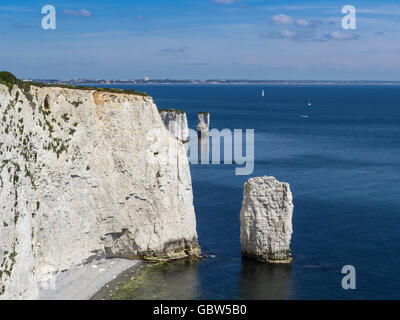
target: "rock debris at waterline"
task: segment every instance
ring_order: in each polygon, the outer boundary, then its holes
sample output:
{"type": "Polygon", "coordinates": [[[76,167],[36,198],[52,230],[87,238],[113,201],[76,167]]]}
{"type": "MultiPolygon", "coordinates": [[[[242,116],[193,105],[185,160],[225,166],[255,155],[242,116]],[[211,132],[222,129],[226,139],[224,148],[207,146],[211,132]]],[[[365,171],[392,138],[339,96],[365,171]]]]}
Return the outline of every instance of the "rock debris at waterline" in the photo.
{"type": "Polygon", "coordinates": [[[0,219],[0,299],[35,299],[39,297],[38,283],[51,280],[55,274],[98,257],[111,256],[153,259],[172,259],[199,255],[190,171],[184,144],[172,137],[162,122],[157,108],[151,97],[133,92],[113,91],[91,88],[71,88],[25,83],[8,74],[0,73],[0,201],[2,208],[0,219]]]}
{"type": "Polygon", "coordinates": [[[292,233],[292,216],[294,208],[292,194],[288,183],[280,182],[273,177],[258,177],[249,179],[244,186],[242,207],[240,213],[240,237],[243,257],[254,259],[262,262],[282,264],[290,264],[292,260],[290,245],[292,233]]]}

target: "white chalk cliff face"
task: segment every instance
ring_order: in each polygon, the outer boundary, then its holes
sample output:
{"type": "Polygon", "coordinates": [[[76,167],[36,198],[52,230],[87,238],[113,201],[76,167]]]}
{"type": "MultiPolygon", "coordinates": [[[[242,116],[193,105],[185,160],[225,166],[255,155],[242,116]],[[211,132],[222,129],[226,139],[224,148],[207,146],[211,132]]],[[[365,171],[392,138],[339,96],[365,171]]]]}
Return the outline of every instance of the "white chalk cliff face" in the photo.
{"type": "Polygon", "coordinates": [[[189,131],[187,117],[185,112],[178,110],[160,110],[160,116],[166,127],[170,132],[172,136],[179,140],[185,144],[189,142],[189,131]]]}
{"type": "Polygon", "coordinates": [[[137,257],[152,259],[177,258],[199,254],[189,166],[184,146],[170,135],[162,122],[156,106],[150,97],[130,94],[31,86],[29,93],[14,85],[11,91],[4,85],[0,85],[0,299],[34,299],[38,297],[37,283],[49,279],[56,273],[82,263],[94,257],[110,256],[137,257]]]}
{"type": "Polygon", "coordinates": [[[240,234],[242,249],[242,256],[270,263],[289,263],[293,260],[290,250],[290,245],[292,233],[292,216],[294,208],[292,194],[288,183],[280,182],[273,177],[266,177],[258,177],[249,179],[244,187],[242,207],[240,214],[241,229],[240,234]]]}

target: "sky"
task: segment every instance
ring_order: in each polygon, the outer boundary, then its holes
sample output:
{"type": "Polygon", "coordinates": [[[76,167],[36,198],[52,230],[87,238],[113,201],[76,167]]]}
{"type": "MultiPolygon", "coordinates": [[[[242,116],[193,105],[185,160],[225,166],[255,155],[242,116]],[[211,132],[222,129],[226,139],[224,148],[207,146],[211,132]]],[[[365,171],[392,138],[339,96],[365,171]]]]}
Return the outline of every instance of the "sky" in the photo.
{"type": "Polygon", "coordinates": [[[335,1],[295,0],[291,1],[259,0],[150,0],[143,1],[101,0],[92,1],[30,0],[0,0],[0,70],[7,70],[22,78],[60,79],[83,78],[110,79],[141,79],[147,76],[154,79],[222,79],[309,80],[377,80],[400,81],[400,0],[382,0],[378,1],[360,0],[335,1]],[[356,30],[346,30],[342,28],[342,8],[346,4],[356,8],[356,30]],[[44,30],[41,26],[44,15],[41,8],[45,5],[53,5],[56,10],[56,30],[44,30]]]}

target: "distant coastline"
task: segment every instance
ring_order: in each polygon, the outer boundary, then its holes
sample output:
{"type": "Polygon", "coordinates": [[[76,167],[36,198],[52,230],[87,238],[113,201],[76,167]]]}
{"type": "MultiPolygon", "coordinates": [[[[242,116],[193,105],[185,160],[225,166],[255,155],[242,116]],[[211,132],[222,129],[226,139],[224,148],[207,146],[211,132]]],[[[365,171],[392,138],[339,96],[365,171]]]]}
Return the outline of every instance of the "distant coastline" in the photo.
{"type": "Polygon", "coordinates": [[[146,85],[163,84],[168,85],[172,84],[193,85],[392,85],[400,85],[400,81],[358,81],[314,80],[211,80],[182,80],[160,79],[150,79],[126,80],[120,79],[116,80],[70,79],[66,80],[52,79],[26,79],[25,81],[30,81],[39,82],[47,84],[78,85],[85,85],[89,86],[100,85],[146,85]]]}

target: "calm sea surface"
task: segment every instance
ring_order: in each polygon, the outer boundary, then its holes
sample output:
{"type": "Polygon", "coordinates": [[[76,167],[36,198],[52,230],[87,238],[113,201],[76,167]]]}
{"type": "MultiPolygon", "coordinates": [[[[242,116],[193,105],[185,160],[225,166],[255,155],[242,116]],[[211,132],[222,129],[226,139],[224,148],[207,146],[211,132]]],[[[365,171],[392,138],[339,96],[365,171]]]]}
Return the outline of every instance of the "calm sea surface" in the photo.
{"type": "Polygon", "coordinates": [[[195,129],[197,111],[211,112],[211,128],[255,129],[255,170],[251,176],[235,176],[235,165],[191,165],[199,241],[204,254],[216,255],[205,262],[187,264],[183,263],[153,270],[148,279],[119,298],[206,299],[366,299],[400,298],[400,87],[390,86],[267,86],[245,85],[138,85],[119,87],[136,89],[152,95],[159,108],[171,107],[186,111],[190,127],[195,129]],[[241,206],[243,185],[249,177],[271,175],[290,184],[294,198],[294,205],[292,250],[295,260],[291,267],[272,266],[241,260],[239,214],[241,206]],[[357,270],[357,289],[345,291],[341,286],[341,267],[352,264],[357,270]],[[306,106],[309,98],[313,107],[306,106]],[[260,95],[264,88],[265,96],[260,95]]]}

